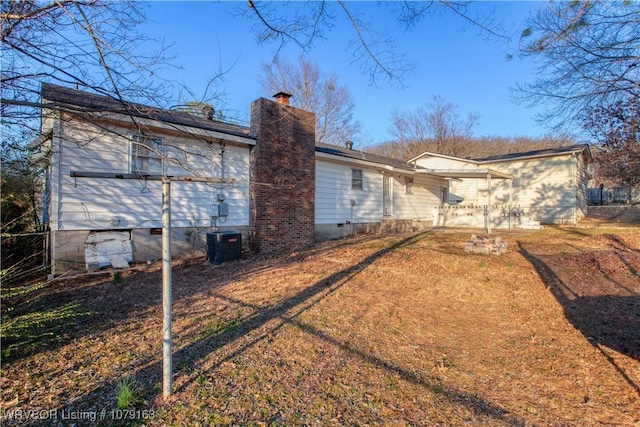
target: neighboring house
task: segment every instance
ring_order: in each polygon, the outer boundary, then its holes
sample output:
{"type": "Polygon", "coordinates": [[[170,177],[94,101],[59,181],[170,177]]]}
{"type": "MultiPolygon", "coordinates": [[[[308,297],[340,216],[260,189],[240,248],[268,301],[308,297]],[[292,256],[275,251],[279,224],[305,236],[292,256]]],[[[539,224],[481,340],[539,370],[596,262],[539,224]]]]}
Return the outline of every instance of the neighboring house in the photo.
{"type": "MultiPolygon", "coordinates": [[[[502,227],[515,216],[533,218],[543,223],[554,224],[577,224],[587,213],[588,166],[593,160],[588,145],[575,145],[571,146],[517,153],[471,160],[455,158],[426,152],[409,160],[416,166],[432,171],[461,171],[455,177],[460,179],[450,181],[447,198],[448,204],[456,206],[446,212],[462,212],[458,208],[464,208],[469,206],[492,207],[494,226],[502,227]],[[464,171],[473,171],[480,172],[478,178],[466,177],[464,171]]],[[[450,218],[449,225],[455,218],[450,218]]]]}
{"type": "Polygon", "coordinates": [[[43,214],[51,229],[51,256],[56,274],[70,268],[101,266],[161,258],[162,230],[162,177],[171,179],[172,253],[176,256],[205,249],[207,231],[232,230],[241,232],[244,246],[263,253],[279,253],[310,245],[315,241],[341,237],[360,232],[396,232],[445,225],[479,227],[513,227],[518,223],[491,220],[491,208],[475,215],[449,215],[446,210],[450,205],[469,206],[504,204],[533,212],[548,213],[549,222],[562,222],[569,218],[579,219],[583,200],[582,184],[584,164],[590,160],[587,148],[480,160],[465,160],[426,152],[408,162],[354,150],[349,142],[343,147],[315,143],[315,115],[288,105],[288,93],[276,93],[276,101],[260,98],[251,104],[251,126],[243,126],[217,121],[208,106],[200,112],[191,105],[189,111],[156,109],[45,83],[41,89],[44,107],[42,125],[48,164],[43,214]],[[547,190],[543,201],[533,196],[547,190]]]}

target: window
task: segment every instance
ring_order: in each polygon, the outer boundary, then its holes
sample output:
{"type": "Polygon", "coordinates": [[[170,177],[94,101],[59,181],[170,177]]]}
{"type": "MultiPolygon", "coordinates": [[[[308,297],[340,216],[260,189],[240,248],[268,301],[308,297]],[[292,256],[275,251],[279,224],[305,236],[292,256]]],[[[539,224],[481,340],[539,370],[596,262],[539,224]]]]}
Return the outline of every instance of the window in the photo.
{"type": "Polygon", "coordinates": [[[414,179],[411,177],[405,177],[405,194],[413,194],[413,189],[414,179]]]}
{"type": "Polygon", "coordinates": [[[137,135],[131,135],[131,147],[130,168],[132,173],[140,173],[161,174],[163,173],[162,162],[162,140],[159,138],[153,138],[137,135]]]}
{"type": "Polygon", "coordinates": [[[363,189],[363,171],[358,169],[352,169],[352,189],[363,189]]]}

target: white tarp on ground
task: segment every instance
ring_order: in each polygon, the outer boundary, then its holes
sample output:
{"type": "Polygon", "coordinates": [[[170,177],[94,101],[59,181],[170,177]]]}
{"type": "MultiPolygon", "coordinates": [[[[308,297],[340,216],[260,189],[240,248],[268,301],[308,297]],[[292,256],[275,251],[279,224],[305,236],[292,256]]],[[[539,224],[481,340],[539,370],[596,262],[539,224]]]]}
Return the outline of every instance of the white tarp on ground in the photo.
{"type": "Polygon", "coordinates": [[[85,261],[87,270],[94,270],[109,266],[113,266],[116,268],[123,268],[128,267],[128,263],[132,262],[132,245],[129,231],[101,231],[97,232],[90,232],[85,243],[85,261]]]}

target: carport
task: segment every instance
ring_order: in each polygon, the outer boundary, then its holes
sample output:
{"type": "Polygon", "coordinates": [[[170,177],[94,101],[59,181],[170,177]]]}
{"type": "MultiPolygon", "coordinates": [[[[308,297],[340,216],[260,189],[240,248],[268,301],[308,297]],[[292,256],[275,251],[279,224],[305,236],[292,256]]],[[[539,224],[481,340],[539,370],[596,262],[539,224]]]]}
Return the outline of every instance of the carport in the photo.
{"type": "Polygon", "coordinates": [[[512,191],[512,187],[513,175],[486,168],[484,169],[419,169],[415,173],[424,173],[440,177],[446,179],[453,179],[460,180],[471,179],[486,180],[486,187],[488,192],[485,216],[486,216],[485,225],[486,230],[489,235],[492,231],[492,179],[503,179],[508,180],[508,198],[509,212],[508,229],[512,230],[512,222],[511,207],[513,198],[512,191]]]}

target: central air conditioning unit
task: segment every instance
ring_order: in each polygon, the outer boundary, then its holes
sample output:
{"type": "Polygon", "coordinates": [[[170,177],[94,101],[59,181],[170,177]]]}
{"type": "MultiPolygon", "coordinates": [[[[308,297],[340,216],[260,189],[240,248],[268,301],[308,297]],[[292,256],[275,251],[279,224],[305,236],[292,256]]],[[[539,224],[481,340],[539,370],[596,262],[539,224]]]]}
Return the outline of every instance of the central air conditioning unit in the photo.
{"type": "Polygon", "coordinates": [[[223,231],[221,232],[211,232],[207,233],[207,260],[212,263],[218,265],[224,262],[238,260],[241,258],[242,246],[242,237],[240,232],[234,231],[223,231]]]}

